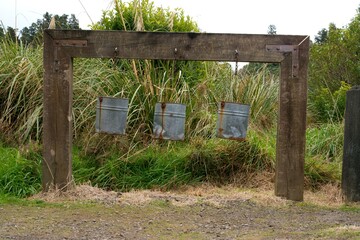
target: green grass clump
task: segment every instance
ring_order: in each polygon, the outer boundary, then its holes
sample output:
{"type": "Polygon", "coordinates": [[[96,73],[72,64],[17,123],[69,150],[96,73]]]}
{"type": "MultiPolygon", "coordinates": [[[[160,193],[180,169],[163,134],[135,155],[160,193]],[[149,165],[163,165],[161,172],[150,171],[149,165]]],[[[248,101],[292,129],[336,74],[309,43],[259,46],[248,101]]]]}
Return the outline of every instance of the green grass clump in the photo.
{"type": "Polygon", "coordinates": [[[306,181],[306,185],[311,188],[315,189],[325,184],[332,183],[340,183],[341,171],[341,164],[337,162],[329,162],[325,160],[320,156],[313,157],[309,157],[305,159],[305,169],[304,169],[306,181]]]}
{"type": "Polygon", "coordinates": [[[101,154],[97,156],[93,154],[89,155],[78,153],[74,155],[74,173],[75,179],[82,179],[82,181],[90,181],[92,184],[103,188],[122,191],[128,191],[134,189],[153,189],[153,188],[166,190],[186,185],[190,185],[202,182],[209,182],[213,184],[244,183],[236,180],[240,176],[242,181],[256,171],[262,171],[268,169],[271,164],[271,160],[254,145],[246,141],[241,142],[218,139],[203,140],[202,138],[195,138],[190,143],[179,143],[175,142],[165,143],[160,143],[154,142],[146,148],[140,148],[130,153],[122,154],[121,151],[113,151],[113,155],[107,156],[105,160],[101,154]]]}
{"type": "Polygon", "coordinates": [[[192,145],[192,151],[187,161],[187,166],[192,175],[201,179],[216,184],[224,184],[233,183],[242,184],[255,172],[259,172],[270,169],[271,163],[271,159],[266,155],[262,153],[258,146],[248,141],[244,141],[240,142],[236,141],[231,141],[220,139],[213,139],[206,141],[195,141],[192,145]]]}
{"type": "Polygon", "coordinates": [[[30,158],[25,158],[17,149],[5,147],[0,147],[0,163],[1,161],[0,170],[0,194],[4,194],[19,197],[24,197],[32,195],[38,192],[41,188],[41,181],[40,176],[41,166],[40,162],[42,157],[32,151],[30,155],[27,156],[30,158]]]}
{"type": "Polygon", "coordinates": [[[131,155],[130,157],[118,156],[115,155],[110,158],[106,159],[102,166],[96,169],[89,179],[92,183],[103,188],[124,191],[128,191],[132,189],[147,189],[151,188],[168,189],[177,187],[183,185],[193,183],[197,181],[186,168],[186,158],[190,153],[187,148],[174,146],[171,143],[169,147],[161,147],[154,145],[143,150],[141,150],[141,153],[131,155]]]}

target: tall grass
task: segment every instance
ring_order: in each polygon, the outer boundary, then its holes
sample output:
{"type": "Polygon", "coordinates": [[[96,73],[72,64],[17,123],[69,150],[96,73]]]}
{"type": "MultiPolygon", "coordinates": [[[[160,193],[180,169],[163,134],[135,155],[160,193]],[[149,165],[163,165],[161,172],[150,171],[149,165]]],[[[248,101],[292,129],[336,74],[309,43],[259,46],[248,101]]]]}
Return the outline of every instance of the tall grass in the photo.
{"type": "Polygon", "coordinates": [[[340,183],[343,152],[343,148],[344,130],[343,123],[337,123],[328,123],[308,128],[306,136],[307,142],[307,147],[305,163],[305,175],[309,185],[316,188],[317,187],[324,183],[340,183]]]}
{"type": "Polygon", "coordinates": [[[264,64],[255,74],[249,74],[249,72],[242,72],[239,78],[236,78],[231,88],[233,91],[233,97],[235,101],[250,104],[251,108],[251,113],[252,121],[263,128],[271,128],[276,121],[277,114],[279,83],[279,76],[270,74],[267,69],[268,65],[264,64]]]}
{"type": "Polygon", "coordinates": [[[306,137],[307,145],[307,156],[322,156],[323,160],[330,162],[336,162],[338,163],[342,161],[343,142],[344,138],[344,132],[343,123],[326,123],[328,124],[323,124],[309,128],[308,128],[306,137]]]}
{"type": "Polygon", "coordinates": [[[6,39],[0,42],[0,127],[0,131],[11,136],[19,142],[30,139],[39,139],[41,134],[42,96],[42,80],[43,76],[42,61],[42,54],[41,47],[34,48],[22,45],[18,45],[10,40],[6,39]]]}
{"type": "MultiPolygon", "coordinates": [[[[309,127],[306,132],[306,145],[304,170],[305,178],[305,186],[310,189],[315,189],[324,184],[331,183],[339,184],[340,182],[342,161],[343,135],[343,125],[339,123],[334,124],[324,124],[322,125],[309,127]]],[[[250,131],[247,138],[251,145],[259,149],[259,154],[264,155],[269,159],[270,169],[275,170],[276,150],[276,129],[274,128],[264,131],[257,131],[259,130],[250,131]]]]}

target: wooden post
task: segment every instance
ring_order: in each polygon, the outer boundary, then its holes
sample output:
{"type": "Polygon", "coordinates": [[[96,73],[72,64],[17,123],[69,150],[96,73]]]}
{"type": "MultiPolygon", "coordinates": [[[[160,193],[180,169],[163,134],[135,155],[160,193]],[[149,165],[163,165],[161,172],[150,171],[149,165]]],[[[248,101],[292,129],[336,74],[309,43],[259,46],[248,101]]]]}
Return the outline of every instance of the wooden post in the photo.
{"type": "Polygon", "coordinates": [[[45,31],[44,36],[44,54],[43,58],[45,71],[44,76],[43,95],[44,99],[43,122],[43,169],[42,184],[43,190],[47,191],[51,189],[61,189],[65,190],[70,187],[72,180],[72,107],[72,80],[73,76],[72,65],[72,61],[71,57],[67,55],[65,51],[55,46],[53,39],[45,31]]]}
{"type": "Polygon", "coordinates": [[[286,51],[284,60],[281,63],[281,74],[279,98],[279,113],[276,152],[276,165],[275,188],[275,195],[284,197],[290,200],[299,201],[303,201],[304,183],[304,170],[305,148],[306,126],[307,85],[307,70],[308,60],[309,38],[307,38],[302,42],[293,48],[286,51]]]}
{"type": "Polygon", "coordinates": [[[346,202],[353,202],[360,201],[360,86],[356,86],[347,92],[346,99],[345,123],[344,134],[343,164],[342,171],[342,190],[344,198],[346,202]]]}

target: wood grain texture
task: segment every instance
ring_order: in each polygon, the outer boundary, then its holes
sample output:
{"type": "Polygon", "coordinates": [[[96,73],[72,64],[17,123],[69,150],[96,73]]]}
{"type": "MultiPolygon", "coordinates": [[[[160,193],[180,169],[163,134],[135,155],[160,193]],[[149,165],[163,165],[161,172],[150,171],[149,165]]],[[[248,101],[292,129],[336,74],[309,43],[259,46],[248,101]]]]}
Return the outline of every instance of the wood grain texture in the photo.
{"type": "MultiPolygon", "coordinates": [[[[87,40],[87,47],[66,47],[69,54],[74,57],[109,58],[115,57],[130,59],[157,59],[170,60],[174,59],[183,60],[226,61],[236,61],[235,51],[238,50],[237,61],[254,62],[281,62],[283,58],[283,54],[266,51],[266,45],[289,45],[300,43],[306,36],[270,35],[232,34],[191,33],[140,32],[106,31],[61,30],[46,30],[53,38],[62,41],[67,39],[72,40],[87,40]]],[[[55,39],[54,44],[57,44],[55,39]]]]}
{"type": "Polygon", "coordinates": [[[305,154],[306,132],[306,116],[307,94],[307,75],[308,57],[309,39],[306,39],[299,47],[299,69],[297,77],[293,77],[292,70],[292,57],[290,53],[286,54],[283,62],[281,62],[281,74],[279,100],[279,113],[277,139],[276,160],[275,191],[275,195],[296,201],[302,201],[304,189],[304,168],[305,154]]]}
{"type": "Polygon", "coordinates": [[[71,167],[72,163],[72,156],[71,152],[72,146],[72,116],[71,112],[72,106],[72,60],[70,56],[53,45],[53,39],[48,35],[44,33],[44,69],[45,67],[43,93],[44,100],[43,123],[43,154],[44,158],[43,163],[42,185],[44,190],[48,190],[53,188],[60,189],[64,189],[70,186],[72,173],[71,167]]]}
{"type": "Polygon", "coordinates": [[[56,145],[54,133],[56,133],[56,124],[50,124],[56,122],[56,114],[51,113],[51,108],[56,107],[56,102],[54,97],[56,93],[56,82],[52,82],[52,76],[54,71],[54,64],[50,64],[54,62],[54,54],[53,41],[52,37],[47,34],[44,34],[44,50],[43,55],[44,73],[43,96],[43,150],[42,173],[42,184],[43,190],[47,191],[53,186],[55,178],[54,179],[55,169],[55,153],[56,145]]]}

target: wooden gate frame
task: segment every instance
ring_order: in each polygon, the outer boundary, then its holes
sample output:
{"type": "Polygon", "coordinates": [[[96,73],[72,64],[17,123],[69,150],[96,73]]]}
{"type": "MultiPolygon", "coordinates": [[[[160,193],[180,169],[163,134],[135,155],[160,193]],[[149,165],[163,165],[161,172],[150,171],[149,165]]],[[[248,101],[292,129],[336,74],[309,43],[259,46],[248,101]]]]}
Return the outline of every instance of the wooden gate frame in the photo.
{"type": "Polygon", "coordinates": [[[43,156],[42,185],[44,192],[53,188],[66,190],[72,183],[72,112],[73,84],[73,58],[110,58],[180,60],[242,62],[257,62],[280,63],[281,71],[277,133],[276,154],[275,195],[298,201],[303,201],[304,183],[305,135],[306,127],[307,87],[307,71],[309,51],[309,36],[234,34],[141,32],[107,31],[73,30],[49,30],[44,31],[44,82],[43,89],[44,93],[43,132],[43,156]]]}

